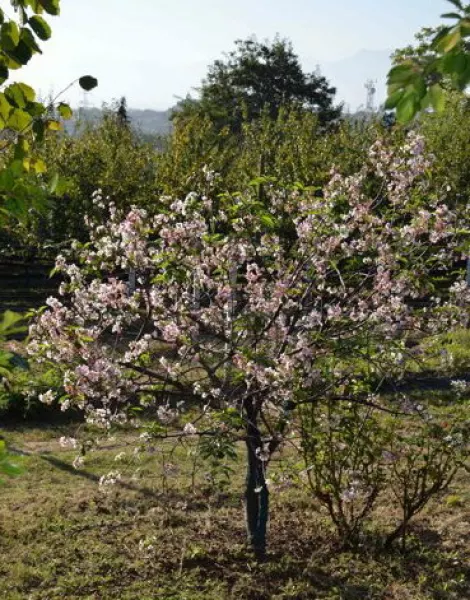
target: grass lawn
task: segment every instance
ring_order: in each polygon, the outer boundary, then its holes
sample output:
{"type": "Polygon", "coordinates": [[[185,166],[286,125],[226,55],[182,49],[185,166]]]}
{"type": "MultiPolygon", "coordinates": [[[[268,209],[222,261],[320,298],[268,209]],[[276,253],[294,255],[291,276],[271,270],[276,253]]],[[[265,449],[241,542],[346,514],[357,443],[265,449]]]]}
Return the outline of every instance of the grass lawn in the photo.
{"type": "Polygon", "coordinates": [[[359,549],[353,552],[341,549],[323,511],[303,489],[293,488],[272,492],[268,561],[257,564],[246,546],[242,505],[243,452],[232,483],[226,490],[215,489],[207,478],[208,465],[194,463],[186,448],[178,447],[167,459],[165,476],[162,471],[161,448],[136,460],[127,447],[124,433],[87,456],[85,465],[77,471],[71,466],[75,453],[60,447],[56,440],[65,430],[20,428],[2,431],[11,447],[31,453],[23,458],[24,474],[0,487],[0,598],[6,600],[100,599],[147,600],[156,598],[182,600],[263,599],[381,599],[386,600],[470,599],[470,484],[463,473],[448,492],[414,521],[406,555],[396,550],[387,553],[379,549],[378,538],[394,518],[389,506],[383,505],[376,510],[376,529],[370,531],[359,549]],[[122,472],[122,480],[104,492],[98,485],[99,476],[112,470],[122,472]],[[119,451],[126,452],[117,463],[115,457],[119,451]]]}

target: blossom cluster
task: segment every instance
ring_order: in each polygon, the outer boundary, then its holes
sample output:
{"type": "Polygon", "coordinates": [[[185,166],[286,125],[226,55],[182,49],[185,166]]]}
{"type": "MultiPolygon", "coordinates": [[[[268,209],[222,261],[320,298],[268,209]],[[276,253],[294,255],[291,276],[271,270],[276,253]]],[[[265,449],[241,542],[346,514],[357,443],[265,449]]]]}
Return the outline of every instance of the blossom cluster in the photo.
{"type": "MultiPolygon", "coordinates": [[[[103,425],[124,419],[128,404],[153,397],[158,402],[157,418],[166,426],[178,417],[167,398],[176,392],[190,396],[206,410],[223,405],[241,409],[247,399],[285,420],[284,406],[327,394],[346,395],[357,383],[357,374],[346,359],[366,359],[382,378],[395,373],[402,363],[396,359],[398,346],[410,332],[437,333],[467,319],[468,293],[464,280],[435,293],[433,278],[449,272],[460,256],[456,215],[442,199],[427,195],[426,173],[431,159],[424,153],[423,140],[413,133],[398,153],[379,141],[371,148],[368,161],[357,175],[345,176],[335,170],[321,197],[310,192],[278,193],[272,189],[273,202],[262,207],[252,191],[209,200],[194,193],[183,200],[173,200],[168,210],[154,217],[135,207],[123,217],[111,203],[107,222],[88,221],[90,244],[75,246],[75,260],[58,257],[57,268],[65,277],[60,299],[49,299],[47,308],[32,325],[29,351],[38,360],[53,362],[61,367],[67,402],[83,408],[91,421],[103,425]],[[126,282],[131,271],[135,276],[135,286],[126,282]]],[[[197,429],[185,426],[190,436],[197,429]]]]}

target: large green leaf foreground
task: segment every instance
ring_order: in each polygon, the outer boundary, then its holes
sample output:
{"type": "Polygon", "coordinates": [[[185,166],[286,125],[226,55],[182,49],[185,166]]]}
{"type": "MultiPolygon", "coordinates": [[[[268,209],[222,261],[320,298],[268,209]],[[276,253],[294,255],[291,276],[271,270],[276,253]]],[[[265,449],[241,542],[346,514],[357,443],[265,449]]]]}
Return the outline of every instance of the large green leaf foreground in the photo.
{"type": "Polygon", "coordinates": [[[400,123],[405,124],[412,120],[419,111],[430,109],[437,111],[443,111],[445,100],[445,87],[452,87],[462,90],[466,88],[470,81],[470,54],[467,40],[470,36],[470,5],[465,5],[459,0],[448,0],[454,7],[456,11],[443,14],[442,18],[455,21],[452,25],[440,27],[432,40],[429,53],[407,57],[399,64],[393,67],[388,74],[388,98],[384,108],[396,110],[397,119],[400,123]]]}

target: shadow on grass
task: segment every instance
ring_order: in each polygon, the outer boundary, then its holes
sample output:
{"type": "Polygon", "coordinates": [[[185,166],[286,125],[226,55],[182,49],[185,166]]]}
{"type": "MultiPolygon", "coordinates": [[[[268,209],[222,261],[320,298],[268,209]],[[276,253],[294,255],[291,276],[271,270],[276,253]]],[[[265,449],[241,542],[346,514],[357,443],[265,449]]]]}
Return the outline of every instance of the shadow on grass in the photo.
{"type": "MultiPolygon", "coordinates": [[[[413,547],[403,555],[397,548],[387,551],[376,549],[372,551],[341,552],[326,541],[316,540],[302,544],[304,555],[293,558],[291,549],[287,544],[282,551],[270,552],[264,562],[251,563],[249,570],[253,579],[256,583],[247,597],[246,592],[241,596],[256,600],[266,600],[281,590],[286,594],[278,597],[303,599],[318,598],[332,598],[344,600],[359,600],[393,598],[400,593],[396,586],[404,585],[408,589],[421,590],[423,597],[444,600],[470,598],[470,566],[456,564],[446,551],[438,535],[432,531],[426,531],[415,538],[413,547]],[[319,552],[318,544],[325,543],[324,552],[319,552]],[[313,545],[317,545],[316,552],[312,554],[313,545]]],[[[237,555],[228,553],[223,559],[215,554],[185,560],[184,567],[198,570],[207,578],[223,578],[229,581],[237,582],[251,557],[247,550],[237,555]]],[[[406,599],[410,597],[406,591],[406,599]]]]}
{"type": "MultiPolygon", "coordinates": [[[[136,572],[151,586],[165,577],[174,578],[175,591],[187,581],[197,589],[205,590],[207,585],[223,582],[233,591],[229,597],[244,600],[266,600],[273,598],[371,600],[423,598],[445,600],[470,599],[470,566],[465,564],[465,558],[458,560],[459,544],[468,547],[470,536],[453,537],[452,552],[441,527],[428,527],[418,522],[412,526],[406,552],[402,554],[398,544],[388,551],[383,550],[383,538],[379,534],[362,539],[362,547],[355,550],[341,548],[319,514],[305,504],[298,504],[298,498],[284,500],[280,495],[273,504],[268,556],[265,562],[257,562],[247,548],[241,518],[240,493],[209,494],[202,491],[192,497],[184,488],[172,490],[167,494],[132,482],[118,481],[116,487],[133,492],[150,502],[141,501],[143,521],[146,525],[148,504],[164,506],[166,510],[159,521],[149,521],[157,534],[171,529],[171,536],[165,537],[159,553],[158,565],[152,564],[145,576],[126,554],[128,574],[136,572]],[[177,502],[184,503],[185,508],[177,508],[177,502]],[[169,520],[168,511],[174,518],[169,520]]],[[[109,538],[109,547],[116,548],[115,529],[136,525],[134,515],[118,522],[107,522],[100,512],[99,519],[74,529],[75,536],[88,529],[100,530],[98,538],[109,538]]],[[[83,469],[75,469],[71,464],[52,455],[34,453],[37,459],[68,475],[98,484],[100,476],[83,469]]],[[[176,599],[192,597],[183,590],[180,595],[168,596],[176,599]]],[[[145,527],[140,535],[149,535],[145,527]]],[[[124,586],[123,582],[117,581],[115,586],[124,586]]]]}
{"type": "MultiPolygon", "coordinates": [[[[81,477],[94,482],[99,483],[100,479],[100,476],[85,470],[77,469],[71,464],[56,457],[48,455],[41,454],[37,457],[48,463],[61,471],[77,477],[81,477]]],[[[115,482],[120,488],[135,492],[144,497],[149,498],[156,498],[159,494],[149,488],[122,481],[115,482]]]]}

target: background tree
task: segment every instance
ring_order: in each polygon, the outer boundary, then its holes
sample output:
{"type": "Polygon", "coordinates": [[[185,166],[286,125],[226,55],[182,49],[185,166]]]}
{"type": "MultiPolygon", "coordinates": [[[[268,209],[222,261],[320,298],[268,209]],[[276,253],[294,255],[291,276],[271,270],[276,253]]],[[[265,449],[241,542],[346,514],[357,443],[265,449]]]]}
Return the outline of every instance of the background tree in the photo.
{"type": "Polygon", "coordinates": [[[430,152],[436,157],[431,170],[432,174],[431,185],[437,191],[444,188],[448,188],[448,197],[452,199],[455,207],[459,206],[462,210],[466,210],[467,203],[470,196],[470,102],[468,97],[460,91],[445,91],[445,97],[446,101],[444,110],[440,112],[425,113],[420,115],[419,126],[420,131],[425,137],[430,152]]]}
{"type": "Polygon", "coordinates": [[[341,108],[332,105],[336,89],[330,86],[324,77],[315,73],[304,73],[290,41],[276,37],[273,42],[259,42],[254,38],[235,41],[236,49],[226,55],[225,60],[217,60],[209,68],[209,72],[200,89],[200,101],[188,98],[181,103],[174,116],[178,119],[195,112],[209,115],[219,128],[228,127],[233,131],[238,132],[244,119],[250,121],[259,117],[266,108],[272,118],[276,118],[281,107],[294,104],[317,114],[321,123],[326,124],[340,117],[341,108]]]}
{"type": "Polygon", "coordinates": [[[97,125],[86,125],[73,135],[57,136],[50,137],[44,145],[41,151],[44,160],[58,175],[62,184],[57,192],[56,197],[46,215],[33,224],[33,231],[39,245],[46,239],[54,243],[60,243],[73,238],[84,239],[85,232],[83,224],[84,216],[93,212],[92,193],[101,188],[104,196],[115,202],[117,206],[124,209],[134,205],[147,206],[153,202],[155,182],[155,163],[158,155],[151,146],[140,139],[138,133],[131,127],[125,110],[125,104],[120,103],[104,109],[102,121],[97,125]]]}
{"type": "Polygon", "coordinates": [[[160,195],[183,197],[195,189],[204,189],[204,167],[216,172],[215,191],[220,193],[233,192],[243,188],[256,179],[263,188],[274,181],[286,186],[322,186],[328,182],[332,165],[336,165],[348,172],[358,171],[367,153],[368,147],[382,130],[381,124],[373,121],[344,120],[326,131],[315,114],[296,107],[287,105],[280,107],[277,117],[273,119],[267,110],[262,111],[260,118],[242,123],[240,132],[233,134],[227,127],[219,130],[208,115],[200,115],[195,112],[175,121],[172,133],[163,140],[162,149],[156,156],[156,187],[160,195]],[[267,180],[263,184],[259,178],[267,180]]]}
{"type": "Polygon", "coordinates": [[[126,127],[130,124],[131,120],[128,114],[128,110],[127,101],[126,97],[122,96],[120,100],[117,108],[116,113],[118,120],[120,124],[126,127]]]}

